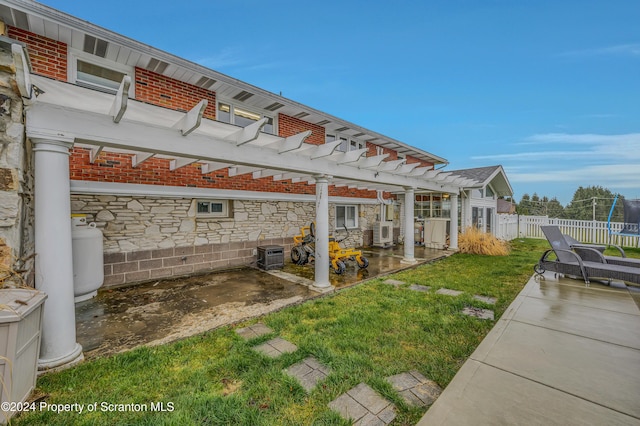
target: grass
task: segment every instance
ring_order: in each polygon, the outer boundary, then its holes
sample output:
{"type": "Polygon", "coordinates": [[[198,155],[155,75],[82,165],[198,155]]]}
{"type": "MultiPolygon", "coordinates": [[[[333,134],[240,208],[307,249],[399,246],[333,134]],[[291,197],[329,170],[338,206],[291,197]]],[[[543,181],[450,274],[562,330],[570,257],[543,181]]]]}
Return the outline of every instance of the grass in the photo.
{"type": "Polygon", "coordinates": [[[397,288],[383,283],[384,279],[375,279],[328,296],[270,314],[260,319],[276,333],[246,342],[236,335],[233,327],[225,327],[167,345],[141,348],[121,354],[84,363],[72,369],[43,376],[38,381],[36,395],[41,395],[45,404],[82,404],[84,413],[40,410],[22,414],[11,423],[18,425],[82,424],[99,425],[137,424],[144,425],[335,425],[350,424],[326,407],[329,402],[361,382],[365,382],[397,406],[396,425],[415,424],[425,411],[407,406],[384,379],[388,376],[415,369],[444,388],[496,322],[463,316],[460,312],[466,305],[493,309],[499,318],[533,273],[532,266],[549,244],[543,240],[515,240],[509,256],[495,257],[459,253],[441,261],[396,274],[391,277],[408,283],[397,288]],[[283,373],[283,369],[310,355],[331,367],[332,373],[323,384],[309,394],[293,379],[283,373]],[[298,345],[298,351],[273,360],[259,354],[250,348],[271,338],[277,335],[298,345]],[[108,404],[139,404],[150,411],[102,411],[103,408],[132,408],[103,405],[108,404]],[[471,298],[476,294],[497,297],[497,304],[492,307],[471,298]],[[463,295],[456,297],[434,294],[441,287],[464,291],[463,295]],[[428,293],[410,291],[405,288],[412,283],[432,286],[428,293]],[[151,411],[152,403],[162,402],[167,412],[151,411]],[[97,402],[97,411],[88,412],[86,407],[97,402]]]}

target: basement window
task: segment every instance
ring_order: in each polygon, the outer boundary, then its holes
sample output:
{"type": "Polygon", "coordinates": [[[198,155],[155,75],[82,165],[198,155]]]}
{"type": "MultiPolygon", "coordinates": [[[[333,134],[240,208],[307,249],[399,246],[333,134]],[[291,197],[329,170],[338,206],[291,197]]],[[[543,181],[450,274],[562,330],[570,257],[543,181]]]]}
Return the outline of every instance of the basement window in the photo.
{"type": "Polygon", "coordinates": [[[335,205],[335,227],[337,230],[344,229],[345,225],[349,229],[357,228],[358,224],[357,220],[358,216],[358,205],[335,205]]]}
{"type": "Polygon", "coordinates": [[[275,134],[274,118],[259,113],[227,102],[218,102],[217,115],[217,120],[223,122],[236,125],[241,127],[245,127],[263,118],[268,119],[262,128],[262,132],[271,134],[275,134]]]}
{"type": "Polygon", "coordinates": [[[225,218],[230,216],[229,205],[229,200],[197,200],[196,210],[197,216],[202,217],[221,217],[225,218]]]}

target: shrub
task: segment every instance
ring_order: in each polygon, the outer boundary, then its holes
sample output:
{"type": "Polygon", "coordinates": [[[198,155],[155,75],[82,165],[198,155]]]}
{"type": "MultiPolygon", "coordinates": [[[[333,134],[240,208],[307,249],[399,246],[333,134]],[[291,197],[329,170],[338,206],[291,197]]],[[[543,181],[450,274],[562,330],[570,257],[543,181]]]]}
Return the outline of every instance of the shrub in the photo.
{"type": "Polygon", "coordinates": [[[491,234],[482,232],[475,227],[469,227],[459,238],[459,252],[464,253],[497,256],[505,256],[509,254],[510,250],[508,243],[506,241],[500,240],[491,234]]]}

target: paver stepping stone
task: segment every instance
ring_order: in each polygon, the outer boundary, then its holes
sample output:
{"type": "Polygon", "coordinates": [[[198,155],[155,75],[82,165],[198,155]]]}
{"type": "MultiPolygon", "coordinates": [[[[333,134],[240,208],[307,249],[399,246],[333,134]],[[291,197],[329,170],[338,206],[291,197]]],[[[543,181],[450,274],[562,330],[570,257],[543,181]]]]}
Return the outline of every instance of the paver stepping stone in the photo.
{"type": "Polygon", "coordinates": [[[395,407],[389,402],[364,383],[360,384],[348,391],[329,403],[329,408],[338,412],[344,418],[353,420],[355,426],[374,425],[388,425],[395,417],[395,407]]]}
{"type": "Polygon", "coordinates": [[[432,287],[415,284],[412,284],[409,288],[411,290],[424,292],[428,292],[431,288],[432,287]]]}
{"type": "Polygon", "coordinates": [[[463,314],[475,317],[482,319],[487,319],[494,320],[494,311],[491,310],[472,307],[465,307],[462,312],[463,314]]]}
{"type": "Polygon", "coordinates": [[[271,358],[275,358],[285,353],[291,353],[297,351],[297,346],[279,337],[277,337],[260,345],[254,346],[253,349],[266,355],[271,358]]]}
{"type": "Polygon", "coordinates": [[[325,379],[331,372],[330,368],[322,364],[316,359],[313,357],[309,357],[285,369],[285,372],[297,379],[305,390],[309,392],[321,381],[325,379]]]}
{"type": "Polygon", "coordinates": [[[426,407],[432,405],[443,390],[434,382],[428,379],[416,370],[385,378],[409,405],[426,407]]]}
{"type": "Polygon", "coordinates": [[[473,299],[489,304],[495,304],[497,300],[495,297],[485,296],[478,295],[474,295],[473,298],[473,299]]]}
{"type": "Polygon", "coordinates": [[[403,281],[392,279],[387,279],[382,283],[392,285],[397,287],[398,286],[399,286],[406,283],[403,281]]]}
{"type": "Polygon", "coordinates": [[[436,291],[437,294],[441,294],[453,296],[458,296],[464,292],[455,290],[450,289],[442,288],[436,291]]]}
{"type": "Polygon", "coordinates": [[[236,333],[240,336],[246,340],[248,340],[259,337],[263,335],[269,334],[274,331],[263,323],[257,323],[250,326],[243,328],[236,329],[236,333]]]}

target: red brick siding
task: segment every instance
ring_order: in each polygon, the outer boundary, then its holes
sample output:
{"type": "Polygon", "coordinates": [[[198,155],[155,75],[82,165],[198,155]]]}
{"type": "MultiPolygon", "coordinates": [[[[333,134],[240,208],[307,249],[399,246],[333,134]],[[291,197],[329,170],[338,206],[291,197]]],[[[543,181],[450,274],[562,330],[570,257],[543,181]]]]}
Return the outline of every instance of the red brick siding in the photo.
{"type": "Polygon", "coordinates": [[[135,88],[137,100],[164,107],[176,110],[187,111],[191,109],[203,99],[208,99],[208,105],[204,112],[203,117],[211,119],[215,119],[216,103],[216,97],[215,93],[199,87],[167,77],[151,71],[136,67],[135,70],[135,88]]]}
{"type": "Polygon", "coordinates": [[[312,133],[304,142],[312,144],[320,145],[325,143],[325,131],[324,127],[314,124],[283,114],[278,114],[278,134],[283,137],[288,137],[311,129],[312,133]]]}
{"type": "MultiPolygon", "coordinates": [[[[226,169],[219,170],[205,175],[201,174],[201,166],[196,163],[171,171],[169,167],[169,159],[152,158],[144,162],[134,169],[131,165],[131,155],[103,151],[94,164],[89,163],[89,150],[82,148],[74,148],[70,160],[70,179],[77,180],[140,184],[223,189],[268,192],[294,193],[301,194],[315,194],[315,186],[304,183],[293,183],[289,181],[275,181],[270,177],[258,179],[253,179],[251,174],[229,177],[226,169]]],[[[369,198],[375,198],[375,191],[364,191],[342,187],[336,188],[330,187],[330,195],[369,198]]]]}
{"type": "Polygon", "coordinates": [[[60,42],[17,28],[9,27],[8,34],[10,38],[20,41],[26,44],[32,66],[33,73],[63,81],[67,81],[68,77],[67,72],[67,44],[60,42]]]}

